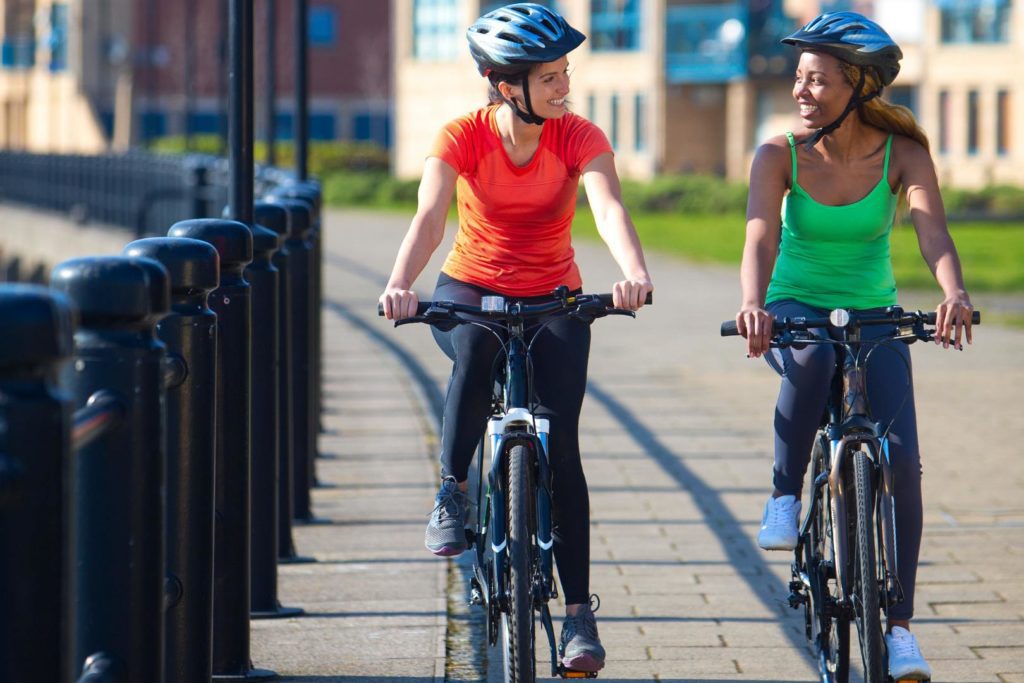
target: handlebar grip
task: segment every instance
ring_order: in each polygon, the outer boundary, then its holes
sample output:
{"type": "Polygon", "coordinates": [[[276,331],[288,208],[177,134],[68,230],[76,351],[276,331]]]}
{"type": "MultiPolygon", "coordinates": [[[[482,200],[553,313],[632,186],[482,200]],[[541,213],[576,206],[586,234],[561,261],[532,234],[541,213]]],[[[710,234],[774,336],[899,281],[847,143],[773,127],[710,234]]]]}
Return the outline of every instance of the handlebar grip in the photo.
{"type": "MultiPolygon", "coordinates": [[[[597,295],[601,302],[608,308],[613,308],[614,306],[613,294],[609,293],[605,294],[601,294],[597,295]]],[[[653,305],[653,297],[652,292],[648,292],[645,301],[645,305],[653,305]]]]}
{"type": "MultiPolygon", "coordinates": [[[[420,301],[417,305],[417,310],[415,315],[422,315],[431,307],[431,302],[426,302],[420,301]]],[[[382,303],[378,302],[377,313],[378,311],[378,316],[384,316],[384,308],[382,303]]]]}
{"type": "Polygon", "coordinates": [[[730,321],[726,321],[721,324],[720,335],[724,337],[729,336],[738,336],[739,334],[736,321],[731,319],[730,321]]]}
{"type": "MultiPolygon", "coordinates": [[[[933,311],[926,314],[925,319],[925,323],[929,325],[934,325],[936,322],[936,313],[933,311]]],[[[981,324],[981,318],[980,311],[972,311],[972,324],[981,324]]]]}

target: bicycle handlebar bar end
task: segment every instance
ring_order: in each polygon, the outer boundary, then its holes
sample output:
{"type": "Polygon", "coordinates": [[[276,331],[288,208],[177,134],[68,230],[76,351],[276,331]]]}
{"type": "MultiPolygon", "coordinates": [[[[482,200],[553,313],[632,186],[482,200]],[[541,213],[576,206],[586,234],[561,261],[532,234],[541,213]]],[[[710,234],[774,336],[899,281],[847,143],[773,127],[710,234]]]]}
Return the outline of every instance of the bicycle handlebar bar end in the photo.
{"type": "Polygon", "coordinates": [[[729,336],[738,336],[739,334],[736,321],[732,320],[733,321],[726,321],[721,324],[720,335],[724,337],[729,336]]]}

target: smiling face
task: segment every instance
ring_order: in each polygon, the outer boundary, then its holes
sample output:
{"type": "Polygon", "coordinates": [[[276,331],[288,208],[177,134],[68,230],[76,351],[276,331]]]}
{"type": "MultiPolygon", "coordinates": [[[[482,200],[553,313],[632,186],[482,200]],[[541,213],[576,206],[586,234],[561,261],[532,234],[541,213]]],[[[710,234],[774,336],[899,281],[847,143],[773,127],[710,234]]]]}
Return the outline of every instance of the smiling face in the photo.
{"type": "MultiPolygon", "coordinates": [[[[564,115],[567,110],[567,97],[570,91],[569,65],[567,56],[563,56],[557,60],[533,66],[528,76],[530,100],[533,110],[536,115],[546,119],[557,119],[564,115]]],[[[525,110],[523,89],[520,85],[502,84],[504,94],[517,102],[525,110]],[[508,90],[504,92],[506,85],[508,90]]]]}
{"type": "Polygon", "coordinates": [[[793,90],[793,96],[799,107],[799,114],[805,126],[810,129],[817,129],[828,125],[841,115],[853,93],[853,88],[845,78],[838,58],[821,52],[803,51],[797,67],[793,90]]]}

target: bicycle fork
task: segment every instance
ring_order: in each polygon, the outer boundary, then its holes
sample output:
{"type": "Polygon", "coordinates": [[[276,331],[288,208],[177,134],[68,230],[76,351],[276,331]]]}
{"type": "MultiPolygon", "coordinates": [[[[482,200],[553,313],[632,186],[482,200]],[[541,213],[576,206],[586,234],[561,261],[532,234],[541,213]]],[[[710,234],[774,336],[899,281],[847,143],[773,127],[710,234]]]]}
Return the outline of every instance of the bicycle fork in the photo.
{"type": "Polygon", "coordinates": [[[551,654],[551,675],[567,678],[594,677],[588,674],[566,670],[560,665],[553,624],[548,602],[559,595],[553,577],[553,543],[551,515],[551,473],[548,458],[548,420],[534,417],[524,409],[513,408],[506,415],[492,419],[488,426],[488,436],[493,454],[489,482],[489,534],[492,559],[486,590],[480,585],[480,575],[474,581],[472,603],[486,606],[493,616],[508,609],[507,576],[507,531],[506,527],[507,493],[501,485],[507,454],[514,446],[524,445],[535,455],[536,477],[535,543],[538,561],[532,585],[532,603],[539,616],[546,634],[551,654]],[[487,593],[486,601],[480,593],[487,593]]]}

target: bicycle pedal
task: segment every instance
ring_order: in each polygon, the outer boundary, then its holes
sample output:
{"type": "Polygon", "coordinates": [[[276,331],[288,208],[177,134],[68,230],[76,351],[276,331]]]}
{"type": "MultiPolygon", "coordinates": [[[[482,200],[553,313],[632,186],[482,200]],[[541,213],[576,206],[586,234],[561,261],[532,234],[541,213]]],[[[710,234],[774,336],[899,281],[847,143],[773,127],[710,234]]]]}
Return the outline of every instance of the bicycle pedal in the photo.
{"type": "Polygon", "coordinates": [[[564,679],[581,679],[598,678],[598,672],[590,672],[567,669],[560,666],[558,673],[559,676],[564,679]]]}

